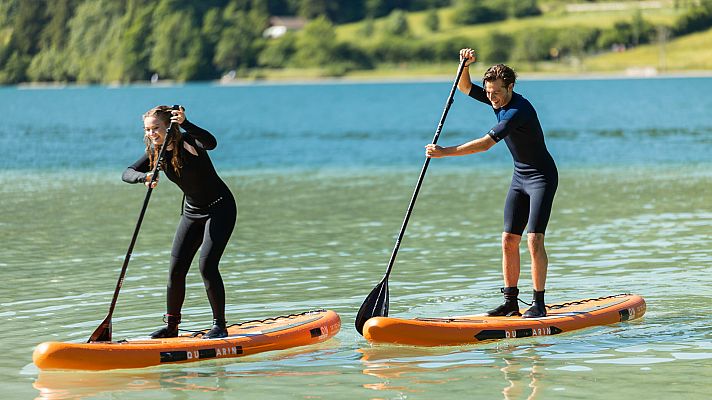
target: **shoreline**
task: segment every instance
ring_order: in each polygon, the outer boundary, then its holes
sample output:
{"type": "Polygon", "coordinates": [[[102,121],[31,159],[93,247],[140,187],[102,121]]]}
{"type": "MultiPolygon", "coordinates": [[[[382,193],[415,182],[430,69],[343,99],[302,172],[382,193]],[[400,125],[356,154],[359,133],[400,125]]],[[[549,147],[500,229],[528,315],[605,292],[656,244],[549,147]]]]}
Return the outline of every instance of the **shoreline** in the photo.
{"type": "MultiPolygon", "coordinates": [[[[309,76],[281,78],[277,77],[224,79],[205,81],[191,81],[185,82],[166,80],[153,83],[149,81],[138,81],[127,83],[92,84],[88,83],[58,82],[30,82],[0,86],[0,88],[14,88],[22,90],[35,89],[55,89],[96,87],[115,88],[133,87],[150,88],[172,88],[194,84],[207,84],[219,87],[272,85],[347,84],[371,84],[448,82],[452,80],[452,76],[445,74],[406,74],[400,76],[389,74],[382,75],[370,74],[361,75],[357,74],[340,77],[313,77],[309,76]]],[[[593,80],[640,79],[673,79],[696,78],[712,78],[712,70],[672,71],[660,72],[642,68],[628,71],[565,73],[567,72],[534,72],[530,71],[518,72],[518,79],[523,81],[593,80]]]]}

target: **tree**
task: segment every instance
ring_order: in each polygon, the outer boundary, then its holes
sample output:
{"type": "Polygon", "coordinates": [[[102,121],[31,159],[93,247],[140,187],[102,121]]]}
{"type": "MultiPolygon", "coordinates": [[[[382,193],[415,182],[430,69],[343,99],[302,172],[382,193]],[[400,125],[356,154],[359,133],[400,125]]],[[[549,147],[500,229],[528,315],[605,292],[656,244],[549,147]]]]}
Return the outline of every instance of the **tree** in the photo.
{"type": "Polygon", "coordinates": [[[0,73],[0,82],[5,83],[17,83],[25,81],[26,75],[26,70],[30,62],[30,56],[20,54],[20,51],[15,51],[8,55],[7,60],[0,60],[0,64],[4,67],[0,73]]]}
{"type": "Polygon", "coordinates": [[[280,68],[285,66],[295,53],[296,49],[296,33],[289,32],[278,39],[269,40],[264,50],[259,55],[258,61],[259,65],[274,68],[280,68]]]}
{"type": "Polygon", "coordinates": [[[37,40],[47,19],[45,12],[45,1],[35,1],[18,1],[16,4],[16,10],[12,18],[12,47],[16,49],[21,54],[30,56],[36,54],[39,50],[39,41],[37,40]]]}
{"type": "Polygon", "coordinates": [[[46,5],[45,14],[48,21],[42,30],[39,39],[41,48],[48,48],[52,47],[56,49],[61,49],[65,47],[68,30],[67,24],[76,6],[76,0],[56,0],[52,1],[48,1],[46,5]]]}
{"type": "Polygon", "coordinates": [[[365,0],[350,0],[346,1],[333,2],[338,4],[338,9],[334,11],[337,13],[333,16],[332,20],[337,23],[344,23],[362,20],[366,15],[365,0]]]}
{"type": "Polygon", "coordinates": [[[516,18],[520,18],[538,15],[540,15],[541,11],[537,4],[537,0],[509,0],[509,16],[516,18]]]}
{"type": "Polygon", "coordinates": [[[68,72],[65,65],[65,55],[63,51],[54,47],[44,49],[34,56],[25,71],[27,77],[30,81],[37,82],[64,82],[69,81],[71,77],[68,72]]]}
{"type": "Polygon", "coordinates": [[[365,0],[362,6],[365,16],[375,18],[387,15],[396,9],[409,10],[421,10],[433,7],[448,5],[451,0],[365,0]]]}
{"type": "Polygon", "coordinates": [[[375,31],[375,26],[374,19],[371,17],[367,17],[364,21],[361,29],[360,30],[361,35],[365,37],[372,37],[375,31]]]}
{"type": "Polygon", "coordinates": [[[366,0],[365,5],[365,12],[367,16],[371,18],[375,18],[387,15],[390,10],[387,5],[385,0],[366,0]]]}
{"type": "Polygon", "coordinates": [[[387,34],[399,36],[405,36],[409,35],[409,27],[407,19],[407,12],[400,10],[394,10],[387,19],[385,26],[385,30],[387,34]]]}
{"type": "Polygon", "coordinates": [[[431,52],[432,61],[447,62],[457,62],[459,50],[471,44],[471,40],[460,36],[448,36],[447,38],[433,41],[429,43],[424,41],[419,47],[420,47],[419,53],[425,58],[425,47],[429,48],[431,52]]]}
{"type": "Polygon", "coordinates": [[[4,30],[12,24],[12,11],[15,5],[15,1],[0,1],[0,30],[4,30]]]}
{"type": "Polygon", "coordinates": [[[579,66],[583,64],[584,57],[587,51],[592,48],[597,39],[600,32],[596,28],[582,27],[575,27],[573,28],[559,31],[559,35],[557,39],[558,48],[561,53],[572,57],[574,62],[579,66]]]}
{"type": "Polygon", "coordinates": [[[201,77],[215,77],[219,74],[213,62],[215,58],[217,45],[220,41],[221,33],[224,27],[224,22],[222,18],[222,10],[216,7],[210,9],[204,14],[202,23],[201,34],[203,42],[203,53],[202,57],[205,61],[203,70],[199,73],[201,77]]]}
{"type": "Polygon", "coordinates": [[[414,60],[421,61],[420,56],[417,51],[419,46],[415,41],[403,37],[390,35],[392,36],[386,36],[381,39],[371,48],[371,52],[373,59],[382,62],[400,63],[414,60]]]}
{"type": "Polygon", "coordinates": [[[333,26],[329,20],[322,16],[308,23],[297,39],[297,48],[294,59],[296,65],[303,67],[320,67],[328,65],[335,61],[336,38],[336,34],[333,26]]]}
{"type": "Polygon", "coordinates": [[[4,24],[7,24],[5,32],[0,32],[6,34],[0,49],[0,68],[2,72],[0,76],[0,83],[16,83],[26,80],[26,71],[33,56],[39,52],[40,48],[37,38],[47,20],[44,11],[44,1],[14,1],[1,4],[0,6],[6,13],[4,24]]]}
{"type": "Polygon", "coordinates": [[[626,46],[630,45],[632,42],[632,29],[629,23],[624,21],[618,21],[610,28],[604,29],[598,37],[596,47],[600,49],[607,50],[611,49],[612,47],[621,45],[626,46]]]}
{"type": "Polygon", "coordinates": [[[331,19],[334,12],[338,6],[336,1],[324,0],[292,0],[299,16],[308,19],[313,19],[322,16],[331,19]]]}
{"type": "Polygon", "coordinates": [[[220,39],[221,32],[224,27],[224,22],[222,18],[221,11],[219,8],[212,8],[206,12],[204,16],[201,30],[201,34],[207,45],[214,47],[216,46],[220,39]]]}
{"type": "Polygon", "coordinates": [[[637,11],[633,16],[631,22],[632,45],[637,46],[641,44],[649,43],[654,36],[655,32],[653,25],[644,19],[641,11],[637,9],[637,11]]]}
{"type": "MultiPolygon", "coordinates": [[[[287,0],[290,9],[297,15],[307,19],[313,19],[320,16],[324,16],[334,23],[344,23],[357,21],[363,19],[366,14],[366,9],[365,0],[343,0],[339,1],[329,0],[287,0]]],[[[278,11],[284,11],[284,7],[277,5],[276,7],[270,4],[269,10],[274,15],[282,15],[278,13],[274,13],[275,9],[278,11]]]]}
{"type": "Polygon", "coordinates": [[[116,53],[115,61],[110,69],[111,78],[116,81],[127,82],[148,79],[150,67],[150,59],[152,44],[150,40],[152,36],[152,16],[154,12],[154,3],[144,0],[128,0],[126,13],[122,19],[121,38],[116,53]]]}
{"type": "Polygon", "coordinates": [[[69,22],[69,33],[66,51],[67,61],[67,72],[69,76],[78,81],[85,82],[103,82],[109,80],[106,75],[109,64],[115,62],[115,50],[118,46],[121,28],[123,11],[122,4],[109,0],[84,1],[77,7],[76,12],[69,22]]]}
{"type": "Polygon", "coordinates": [[[66,81],[70,79],[66,64],[66,47],[69,33],[68,24],[76,6],[76,0],[58,0],[46,2],[44,13],[47,23],[39,34],[38,43],[38,51],[33,57],[26,70],[26,77],[33,81],[66,81]]]}
{"type": "Polygon", "coordinates": [[[188,11],[175,11],[169,12],[171,0],[162,0],[157,7],[152,19],[161,21],[153,31],[153,46],[149,60],[149,67],[161,77],[183,81],[195,78],[200,68],[202,48],[198,29],[193,23],[193,15],[188,11]]]}
{"type": "Polygon", "coordinates": [[[485,62],[489,64],[499,63],[503,63],[509,60],[515,43],[513,38],[509,35],[495,31],[489,34],[483,46],[479,46],[480,49],[478,58],[481,58],[485,62]]]}
{"type": "Polygon", "coordinates": [[[538,61],[544,60],[550,57],[551,50],[555,48],[557,40],[557,31],[553,29],[541,29],[529,28],[519,32],[515,38],[515,43],[511,58],[518,61],[525,61],[533,64],[538,61]]]}
{"type": "Polygon", "coordinates": [[[239,10],[229,5],[223,13],[224,28],[215,49],[215,55],[213,61],[217,69],[224,72],[241,68],[249,68],[257,65],[258,56],[265,44],[262,33],[267,26],[268,19],[267,15],[255,9],[248,11],[239,10]]]}
{"type": "Polygon", "coordinates": [[[655,28],[647,21],[642,17],[642,13],[639,11],[635,13],[630,21],[616,21],[612,27],[602,31],[597,40],[597,47],[601,49],[608,50],[614,45],[635,46],[650,42],[655,35],[655,28]]]}
{"type": "Polygon", "coordinates": [[[437,32],[440,28],[440,20],[436,8],[432,8],[426,13],[424,23],[427,29],[432,32],[437,32]]]}
{"type": "Polygon", "coordinates": [[[708,29],[708,28],[712,27],[712,0],[700,0],[700,2],[679,18],[673,31],[675,36],[683,35],[708,29]]]}
{"type": "Polygon", "coordinates": [[[464,25],[468,25],[498,21],[506,18],[506,11],[496,4],[490,4],[489,2],[465,0],[458,0],[454,12],[453,21],[457,24],[464,25]]]}

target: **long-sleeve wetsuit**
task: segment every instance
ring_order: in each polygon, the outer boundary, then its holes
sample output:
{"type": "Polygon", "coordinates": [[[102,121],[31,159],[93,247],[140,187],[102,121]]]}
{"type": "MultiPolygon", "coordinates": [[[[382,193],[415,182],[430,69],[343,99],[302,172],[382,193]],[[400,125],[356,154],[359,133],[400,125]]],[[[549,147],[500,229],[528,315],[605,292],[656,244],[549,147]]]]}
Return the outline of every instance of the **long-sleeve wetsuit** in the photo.
{"type": "MultiPolygon", "coordinates": [[[[535,110],[529,101],[517,93],[513,93],[511,100],[504,107],[493,109],[498,122],[488,133],[491,138],[497,142],[504,140],[513,158],[514,170],[512,181],[505,203],[504,218],[504,232],[521,235],[527,225],[529,233],[544,233],[550,216],[554,197],[558,184],[558,172],[554,161],[546,147],[542,128],[535,110]]],[[[483,87],[473,84],[469,96],[479,101],[492,106],[483,87]]]]}
{"type": "MultiPolygon", "coordinates": [[[[170,180],[178,185],[185,195],[185,206],[173,242],[167,291],[167,314],[179,315],[184,301],[186,276],[196,252],[201,248],[199,266],[212,310],[214,319],[225,320],[225,288],[218,268],[220,259],[231,235],[237,218],[237,207],[233,196],[227,186],[217,174],[207,152],[217,147],[217,141],[212,134],[186,120],[180,126],[184,129],[183,140],[196,149],[196,156],[185,148],[166,150],[164,155],[163,172],[170,180]],[[170,163],[173,151],[181,151],[183,166],[177,175],[170,163]]],[[[122,178],[125,182],[132,183],[146,182],[146,173],[150,171],[149,157],[145,154],[124,171],[122,178]]]]}

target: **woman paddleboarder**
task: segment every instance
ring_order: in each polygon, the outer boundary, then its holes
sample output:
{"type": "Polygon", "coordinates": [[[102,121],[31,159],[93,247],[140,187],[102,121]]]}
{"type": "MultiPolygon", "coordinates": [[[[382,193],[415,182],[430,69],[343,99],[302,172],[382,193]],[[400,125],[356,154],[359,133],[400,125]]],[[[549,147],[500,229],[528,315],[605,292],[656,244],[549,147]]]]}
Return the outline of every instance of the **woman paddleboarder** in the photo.
{"type": "MultiPolygon", "coordinates": [[[[172,246],[167,293],[167,311],[163,319],[167,325],[151,334],[151,338],[164,338],[177,336],[185,294],[186,277],[192,261],[199,248],[201,249],[199,266],[213,314],[213,326],[202,338],[221,338],[227,336],[225,313],[225,289],[219,270],[219,262],[234,228],[237,216],[237,207],[233,195],[217,174],[207,152],[218,146],[213,134],[187,121],[184,107],[157,106],[143,115],[146,148],[143,156],[125,170],[122,177],[125,182],[151,184],[151,171],[157,162],[167,177],[183,191],[185,198],[183,210],[172,246]],[[163,158],[158,161],[159,151],[165,140],[167,144],[163,158]]],[[[159,182],[156,176],[153,187],[159,182]]]]}

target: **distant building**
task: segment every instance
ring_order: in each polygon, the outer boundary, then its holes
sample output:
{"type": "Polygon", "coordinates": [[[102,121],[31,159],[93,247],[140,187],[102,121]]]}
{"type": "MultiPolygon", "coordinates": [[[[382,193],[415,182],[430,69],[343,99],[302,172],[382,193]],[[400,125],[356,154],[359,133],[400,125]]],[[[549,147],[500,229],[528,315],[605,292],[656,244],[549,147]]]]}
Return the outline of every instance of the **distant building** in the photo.
{"type": "Polygon", "coordinates": [[[263,33],[263,37],[274,39],[278,38],[284,35],[289,31],[297,31],[302,29],[306,24],[306,20],[300,17],[280,16],[272,16],[269,20],[270,25],[263,33]]]}

